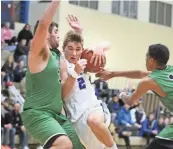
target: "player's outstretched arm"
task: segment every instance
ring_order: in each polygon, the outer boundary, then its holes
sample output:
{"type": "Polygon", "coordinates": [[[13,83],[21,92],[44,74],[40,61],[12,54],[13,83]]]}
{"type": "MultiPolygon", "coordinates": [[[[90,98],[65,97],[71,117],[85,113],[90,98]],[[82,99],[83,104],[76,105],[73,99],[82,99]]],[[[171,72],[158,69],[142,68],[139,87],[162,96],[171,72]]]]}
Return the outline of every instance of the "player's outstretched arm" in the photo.
{"type": "Polygon", "coordinates": [[[138,85],[136,89],[132,94],[133,95],[127,95],[126,92],[121,92],[119,96],[119,98],[123,100],[123,102],[131,106],[133,106],[137,101],[139,99],[144,95],[148,92],[146,91],[153,90],[154,88],[153,84],[150,78],[146,78],[142,80],[138,85]]]}
{"type": "Polygon", "coordinates": [[[57,7],[58,8],[60,1],[61,0],[53,0],[49,5],[46,11],[45,11],[43,15],[39,21],[38,27],[37,28],[35,34],[31,43],[31,46],[30,53],[32,53],[32,55],[37,56],[39,55],[42,50],[42,49],[46,49],[48,50],[47,46],[49,46],[46,43],[47,35],[49,26],[51,23],[56,12],[57,7]]]}
{"type": "Polygon", "coordinates": [[[96,74],[96,77],[100,77],[100,79],[105,80],[105,81],[115,77],[124,77],[134,79],[140,79],[146,77],[151,73],[149,72],[141,71],[137,70],[127,71],[113,71],[103,70],[99,72],[96,74]]]}

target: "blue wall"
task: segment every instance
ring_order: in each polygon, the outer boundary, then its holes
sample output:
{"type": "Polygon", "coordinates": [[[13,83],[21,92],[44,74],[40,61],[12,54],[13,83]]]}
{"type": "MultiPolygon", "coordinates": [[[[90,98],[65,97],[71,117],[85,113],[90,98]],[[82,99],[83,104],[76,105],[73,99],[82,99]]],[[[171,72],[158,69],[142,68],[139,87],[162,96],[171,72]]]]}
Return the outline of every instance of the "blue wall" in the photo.
{"type": "Polygon", "coordinates": [[[21,1],[20,3],[21,7],[20,14],[20,19],[21,23],[28,23],[29,13],[29,3],[31,2],[27,1],[21,1]]]}
{"type": "Polygon", "coordinates": [[[4,24],[4,22],[8,22],[12,23],[11,9],[9,7],[8,9],[8,4],[11,4],[13,2],[9,1],[1,1],[1,24],[4,24]]]}
{"type": "MultiPolygon", "coordinates": [[[[12,16],[11,13],[12,9],[10,8],[8,8],[8,4],[12,4],[12,1],[5,0],[1,1],[1,23],[3,24],[5,22],[15,23],[12,21],[16,21],[17,20],[12,20],[12,16]]],[[[19,11],[19,13],[15,13],[15,15],[19,15],[15,17],[20,19],[18,21],[22,23],[28,23],[29,13],[29,5],[30,1],[20,1],[19,5],[21,6],[16,6],[20,8],[19,11]]]]}

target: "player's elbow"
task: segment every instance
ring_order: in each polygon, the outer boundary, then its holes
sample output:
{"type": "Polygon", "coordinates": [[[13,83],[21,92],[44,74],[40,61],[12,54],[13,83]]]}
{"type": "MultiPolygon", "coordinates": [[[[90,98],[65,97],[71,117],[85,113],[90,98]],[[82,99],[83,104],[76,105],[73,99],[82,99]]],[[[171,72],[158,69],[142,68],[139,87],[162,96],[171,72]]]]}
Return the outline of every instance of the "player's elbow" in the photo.
{"type": "Polygon", "coordinates": [[[147,76],[146,75],[144,72],[140,71],[139,72],[139,78],[141,79],[147,76]]]}
{"type": "Polygon", "coordinates": [[[146,72],[140,71],[140,77],[141,79],[147,77],[148,76],[150,72],[146,72]]]}
{"type": "Polygon", "coordinates": [[[49,27],[50,24],[48,23],[51,22],[46,19],[43,19],[39,20],[39,22],[38,27],[42,29],[45,28],[49,27]]]}
{"type": "Polygon", "coordinates": [[[68,91],[63,89],[63,86],[62,89],[62,94],[61,92],[62,99],[64,102],[68,100],[69,96],[69,92],[68,91]]]}
{"type": "Polygon", "coordinates": [[[32,42],[37,41],[38,40],[44,42],[42,41],[43,39],[42,38],[46,39],[47,33],[48,33],[48,29],[50,24],[47,20],[40,20],[38,24],[38,26],[35,30],[34,36],[32,42]]]}
{"type": "MultiPolygon", "coordinates": [[[[37,38],[40,39],[40,36],[47,33],[48,31],[49,25],[50,25],[48,21],[43,19],[39,20],[39,21],[34,30],[34,35],[33,40],[34,42],[37,38]]],[[[44,36],[45,38],[47,37],[45,36],[44,36]]]]}
{"type": "Polygon", "coordinates": [[[65,92],[64,94],[63,90],[61,96],[62,96],[62,100],[65,101],[67,100],[67,96],[65,92]]]}

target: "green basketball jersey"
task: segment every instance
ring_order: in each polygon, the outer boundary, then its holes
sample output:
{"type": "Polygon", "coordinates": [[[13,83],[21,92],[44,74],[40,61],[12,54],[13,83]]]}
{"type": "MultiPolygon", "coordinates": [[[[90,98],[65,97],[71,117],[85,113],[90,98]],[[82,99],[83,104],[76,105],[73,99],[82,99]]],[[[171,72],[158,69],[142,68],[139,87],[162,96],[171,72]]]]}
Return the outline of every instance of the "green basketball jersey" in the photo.
{"type": "MultiPolygon", "coordinates": [[[[173,112],[173,66],[168,65],[165,69],[161,70],[158,69],[153,71],[153,72],[148,76],[152,79],[159,85],[166,94],[166,97],[160,97],[160,100],[167,109],[171,112],[173,112]]],[[[158,136],[164,138],[172,139],[173,141],[173,125],[169,125],[165,127],[158,136]]]]}
{"type": "Polygon", "coordinates": [[[60,72],[60,53],[59,55],[55,54],[57,53],[51,52],[46,68],[42,71],[38,73],[32,74],[30,73],[29,69],[27,70],[26,75],[26,100],[24,104],[24,109],[34,109],[52,111],[57,113],[61,113],[62,107],[63,101],[62,103],[61,92],[60,72]]]}

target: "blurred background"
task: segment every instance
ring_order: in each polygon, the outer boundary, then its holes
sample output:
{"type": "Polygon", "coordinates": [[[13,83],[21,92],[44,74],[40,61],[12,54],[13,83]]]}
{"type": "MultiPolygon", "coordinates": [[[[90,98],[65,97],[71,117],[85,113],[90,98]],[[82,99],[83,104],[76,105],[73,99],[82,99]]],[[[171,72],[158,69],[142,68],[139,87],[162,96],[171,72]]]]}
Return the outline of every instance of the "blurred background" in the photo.
{"type": "MultiPolygon", "coordinates": [[[[107,41],[111,42],[111,48],[106,54],[107,59],[106,68],[112,70],[130,70],[132,69],[145,70],[145,56],[150,44],[160,43],[166,45],[170,51],[170,59],[168,64],[173,65],[173,1],[112,1],[114,0],[105,1],[99,0],[95,1],[91,0],[85,1],[81,0],[73,1],[69,0],[61,2],[60,8],[53,20],[59,23],[60,39],[60,49],[64,37],[66,33],[70,28],[66,20],[67,14],[72,14],[78,17],[80,23],[84,30],[83,34],[85,41],[85,47],[98,42],[107,41]]],[[[37,141],[28,135],[22,123],[20,114],[25,97],[25,75],[27,64],[26,60],[29,50],[29,45],[30,41],[33,37],[33,29],[36,22],[41,16],[50,1],[43,1],[1,1],[1,136],[1,148],[41,148],[37,141]]],[[[92,73],[90,79],[95,88],[96,94],[99,99],[106,102],[112,116],[112,122],[110,126],[110,130],[114,138],[120,149],[140,149],[145,147],[157,133],[158,133],[168,124],[173,122],[173,116],[159,101],[157,96],[150,92],[140,99],[137,107],[129,107],[126,105],[121,105],[118,101],[117,95],[120,89],[126,89],[131,94],[135,89],[139,80],[133,80],[122,78],[116,78],[106,82],[99,80],[92,73]],[[119,117],[123,119],[123,121],[119,117]]]]}

